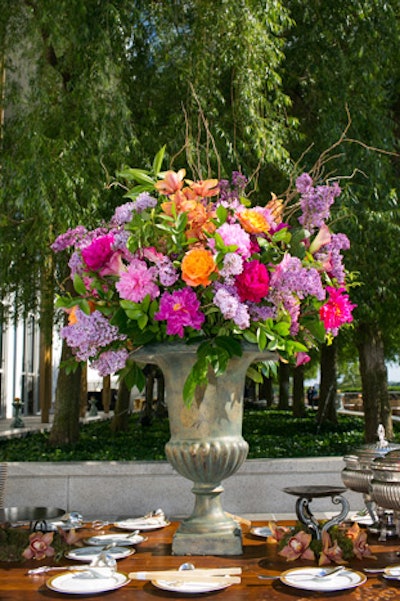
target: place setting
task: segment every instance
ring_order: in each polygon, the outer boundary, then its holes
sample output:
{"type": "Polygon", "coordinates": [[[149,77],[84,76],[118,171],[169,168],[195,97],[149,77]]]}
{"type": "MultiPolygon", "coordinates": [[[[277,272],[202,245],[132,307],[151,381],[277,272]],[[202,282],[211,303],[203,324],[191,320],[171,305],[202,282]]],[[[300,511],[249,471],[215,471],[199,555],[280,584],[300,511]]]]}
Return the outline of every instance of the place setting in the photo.
{"type": "Polygon", "coordinates": [[[135,518],[129,518],[117,521],[113,523],[113,526],[118,529],[124,530],[128,530],[149,531],[164,528],[170,524],[170,522],[166,517],[164,511],[161,509],[157,509],[143,516],[135,518]]]}

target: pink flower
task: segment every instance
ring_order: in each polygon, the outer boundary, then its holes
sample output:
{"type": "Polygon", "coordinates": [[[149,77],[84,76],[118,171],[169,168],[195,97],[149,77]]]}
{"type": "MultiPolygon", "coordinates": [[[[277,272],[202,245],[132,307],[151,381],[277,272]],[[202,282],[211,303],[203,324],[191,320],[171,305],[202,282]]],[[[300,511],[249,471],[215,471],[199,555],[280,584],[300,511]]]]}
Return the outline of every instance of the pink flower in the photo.
{"type": "Polygon", "coordinates": [[[343,558],[343,552],[339,545],[337,541],[332,542],[331,538],[328,532],[324,531],[322,534],[322,545],[323,547],[319,559],[319,565],[327,565],[333,562],[337,564],[343,564],[347,563],[343,558]]]}
{"type": "Polygon", "coordinates": [[[277,525],[277,523],[275,522],[269,522],[268,526],[271,530],[272,534],[268,539],[269,542],[278,542],[285,538],[290,531],[290,527],[277,525]]]}
{"type": "Polygon", "coordinates": [[[326,331],[331,333],[335,336],[337,335],[339,327],[345,323],[350,323],[353,321],[352,310],[357,306],[351,303],[344,287],[337,288],[327,287],[326,289],[329,295],[328,301],[321,307],[319,312],[320,318],[323,321],[326,331]]]}
{"type": "Polygon", "coordinates": [[[46,557],[50,557],[54,555],[55,551],[51,544],[53,540],[53,532],[46,533],[38,532],[33,532],[29,537],[29,546],[24,550],[22,555],[26,559],[32,559],[41,560],[46,557]]]}
{"type": "Polygon", "coordinates": [[[372,555],[372,553],[367,542],[367,532],[359,527],[359,526],[356,522],[346,531],[346,536],[352,540],[353,546],[353,552],[355,556],[359,559],[367,558],[372,559],[376,559],[376,556],[372,555]]]}
{"type": "Polygon", "coordinates": [[[256,259],[252,261],[244,264],[242,273],[235,278],[235,282],[239,297],[242,302],[248,301],[257,302],[261,302],[269,292],[269,275],[266,266],[256,259]]]}
{"type": "Polygon", "coordinates": [[[111,234],[108,234],[94,239],[88,246],[82,249],[82,256],[89,270],[96,271],[105,266],[110,259],[113,252],[112,245],[115,237],[111,234]]]}
{"type": "Polygon", "coordinates": [[[307,363],[311,360],[310,356],[307,353],[303,352],[298,352],[296,356],[296,367],[298,367],[307,363]]]}
{"type": "Polygon", "coordinates": [[[312,254],[320,250],[321,247],[326,245],[330,243],[332,237],[329,229],[327,225],[323,224],[320,229],[318,233],[311,244],[309,249],[312,254]]]}
{"type": "Polygon", "coordinates": [[[133,259],[126,272],[122,273],[119,280],[115,285],[122,299],[129,300],[138,303],[142,302],[147,295],[150,295],[151,300],[159,296],[160,292],[158,287],[155,281],[158,273],[156,267],[152,267],[148,268],[145,262],[138,259],[133,259]]]}
{"type": "Polygon", "coordinates": [[[303,531],[299,531],[293,536],[289,539],[287,544],[278,554],[283,557],[286,557],[287,561],[292,561],[300,558],[301,559],[315,560],[315,555],[313,551],[309,547],[312,539],[312,535],[307,533],[303,531]]]}
{"type": "Polygon", "coordinates": [[[169,293],[165,291],[160,300],[159,311],[153,316],[156,321],[166,320],[167,324],[167,335],[177,335],[182,339],[184,335],[184,327],[189,326],[199,331],[205,320],[205,316],[200,310],[200,303],[194,291],[190,288],[186,288],[169,293]]]}

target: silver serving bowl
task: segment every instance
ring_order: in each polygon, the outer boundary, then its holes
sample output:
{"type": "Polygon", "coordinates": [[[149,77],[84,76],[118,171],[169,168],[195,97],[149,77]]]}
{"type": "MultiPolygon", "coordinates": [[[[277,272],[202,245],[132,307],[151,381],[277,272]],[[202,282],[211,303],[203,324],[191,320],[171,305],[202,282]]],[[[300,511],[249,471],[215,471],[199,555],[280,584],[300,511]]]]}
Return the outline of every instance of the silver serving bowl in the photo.
{"type": "Polygon", "coordinates": [[[398,448],[389,452],[385,456],[374,459],[371,465],[372,477],[370,485],[372,495],[377,504],[385,508],[400,511],[400,449],[398,448]]]}
{"type": "Polygon", "coordinates": [[[366,495],[370,493],[370,485],[373,475],[371,465],[375,459],[384,457],[390,452],[396,449],[400,449],[400,445],[394,445],[385,441],[383,445],[380,443],[365,445],[356,450],[354,454],[343,456],[346,466],[342,471],[342,480],[346,487],[354,491],[362,493],[366,495]]]}

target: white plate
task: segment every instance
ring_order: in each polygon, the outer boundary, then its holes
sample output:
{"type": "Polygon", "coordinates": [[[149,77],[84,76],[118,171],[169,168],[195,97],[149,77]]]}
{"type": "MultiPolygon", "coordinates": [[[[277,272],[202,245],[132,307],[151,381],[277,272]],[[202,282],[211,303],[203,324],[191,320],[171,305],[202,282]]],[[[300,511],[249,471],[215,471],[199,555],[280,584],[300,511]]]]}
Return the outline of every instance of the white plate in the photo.
{"type": "Polygon", "coordinates": [[[194,594],[205,593],[224,589],[232,585],[219,582],[215,584],[210,577],[210,580],[205,580],[201,582],[197,582],[170,580],[152,580],[152,584],[158,588],[168,591],[189,594],[194,594]]]}
{"type": "Polygon", "coordinates": [[[114,527],[125,530],[135,530],[148,531],[163,528],[169,525],[171,523],[167,520],[162,520],[155,518],[130,518],[125,520],[114,522],[114,527]]]}
{"type": "Polygon", "coordinates": [[[250,533],[254,535],[259,537],[266,538],[272,535],[272,530],[268,527],[253,527],[255,528],[251,528],[250,533]]]}
{"type": "Polygon", "coordinates": [[[329,577],[318,579],[314,577],[324,572],[322,567],[304,567],[302,568],[296,568],[283,572],[280,576],[280,580],[285,584],[295,588],[312,591],[329,592],[350,589],[360,585],[367,581],[367,577],[363,573],[355,571],[351,569],[345,569],[329,577]]]}
{"type": "Polygon", "coordinates": [[[387,576],[388,576],[394,579],[399,579],[400,582],[400,565],[395,565],[397,566],[391,566],[384,569],[384,575],[387,576]]]}
{"type": "Polygon", "coordinates": [[[373,521],[371,517],[367,514],[365,514],[357,513],[349,517],[350,520],[359,524],[359,525],[363,525],[367,526],[373,524],[373,521]]]}
{"type": "Polygon", "coordinates": [[[111,534],[107,534],[94,536],[85,540],[90,545],[98,546],[103,545],[103,546],[108,544],[115,543],[116,546],[130,546],[138,544],[143,542],[148,539],[138,534],[133,537],[128,538],[130,534],[118,533],[111,534]]]}
{"type": "Polygon", "coordinates": [[[117,589],[123,586],[129,582],[128,576],[124,573],[116,572],[113,578],[97,578],[89,576],[84,572],[68,572],[70,573],[61,574],[54,576],[46,582],[47,587],[56,592],[71,594],[95,594],[117,589]]]}
{"type": "MultiPolygon", "coordinates": [[[[101,552],[103,552],[104,546],[92,546],[86,547],[78,548],[71,550],[65,554],[66,558],[85,562],[85,560],[89,562],[98,557],[101,552]]],[[[114,547],[106,551],[106,553],[111,555],[115,560],[121,559],[129,556],[135,553],[135,550],[126,546],[124,547],[114,547]]]]}

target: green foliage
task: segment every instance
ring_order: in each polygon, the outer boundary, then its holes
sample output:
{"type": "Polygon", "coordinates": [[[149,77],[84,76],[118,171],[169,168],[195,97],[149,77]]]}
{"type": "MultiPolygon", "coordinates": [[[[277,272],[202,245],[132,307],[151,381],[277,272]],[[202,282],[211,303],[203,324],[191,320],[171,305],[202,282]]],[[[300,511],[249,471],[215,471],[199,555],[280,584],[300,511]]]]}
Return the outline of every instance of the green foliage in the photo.
{"type": "MultiPolygon", "coordinates": [[[[123,460],[152,461],[165,460],[164,445],[170,438],[168,418],[161,418],[153,421],[150,426],[142,427],[139,420],[140,415],[136,414],[129,419],[129,429],[125,432],[111,433],[109,420],[92,422],[81,427],[80,439],[78,443],[52,449],[48,443],[49,433],[40,433],[28,434],[22,437],[0,441],[0,461],[118,461],[123,460]]],[[[358,417],[338,415],[338,425],[325,423],[318,429],[314,412],[308,412],[304,418],[294,418],[289,411],[268,410],[244,410],[243,435],[250,445],[249,459],[264,458],[315,457],[326,456],[343,456],[363,444],[363,419],[358,417]]],[[[395,421],[396,440],[400,442],[400,425],[395,421]]]]}

